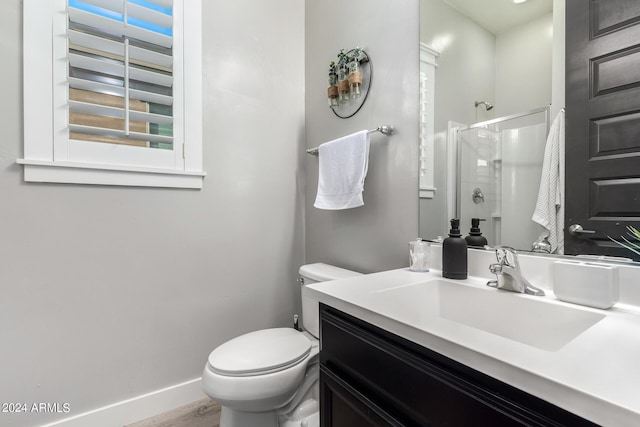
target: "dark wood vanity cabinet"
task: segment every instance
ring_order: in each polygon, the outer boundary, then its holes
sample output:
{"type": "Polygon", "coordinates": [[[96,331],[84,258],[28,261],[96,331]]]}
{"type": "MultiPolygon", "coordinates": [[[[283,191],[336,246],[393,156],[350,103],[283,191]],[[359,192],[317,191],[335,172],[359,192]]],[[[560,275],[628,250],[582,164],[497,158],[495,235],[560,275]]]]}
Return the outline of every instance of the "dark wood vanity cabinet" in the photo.
{"type": "Polygon", "coordinates": [[[320,304],[321,351],[320,356],[320,399],[322,427],[412,426],[492,426],[596,426],[590,422],[542,400],[416,344],[325,305],[320,304]]]}

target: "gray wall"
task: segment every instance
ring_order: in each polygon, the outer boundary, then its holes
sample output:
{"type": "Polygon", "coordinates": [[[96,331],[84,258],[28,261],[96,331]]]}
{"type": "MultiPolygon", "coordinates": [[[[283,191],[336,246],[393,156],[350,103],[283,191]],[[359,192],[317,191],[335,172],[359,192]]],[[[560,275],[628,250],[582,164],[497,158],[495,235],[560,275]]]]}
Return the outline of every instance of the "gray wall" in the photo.
{"type": "Polygon", "coordinates": [[[547,106],[551,104],[552,86],[553,26],[553,14],[549,13],[525,24],[496,36],[495,117],[503,117],[509,115],[547,106]]]}
{"type": "Polygon", "coordinates": [[[212,348],[237,334],[260,328],[287,325],[298,304],[297,268],[304,260],[303,230],[304,90],[304,4],[296,0],[239,0],[203,1],[204,53],[204,166],[208,174],[202,191],[89,186],[25,184],[15,158],[22,158],[22,1],[6,0],[0,18],[1,91],[4,99],[0,106],[0,194],[3,198],[0,216],[0,402],[69,402],[73,411],[69,414],[0,416],[2,426],[26,426],[71,415],[199,377],[212,348]]]}
{"type": "Polygon", "coordinates": [[[397,133],[389,138],[379,134],[372,135],[368,174],[365,183],[364,206],[344,211],[324,211],[312,207],[317,189],[318,158],[308,155],[304,159],[307,172],[305,230],[306,262],[325,262],[365,272],[370,272],[408,266],[408,253],[407,242],[417,237],[418,217],[418,155],[418,0],[389,1],[385,0],[306,0],[306,147],[314,147],[329,140],[361,130],[389,124],[397,127],[397,133]],[[362,45],[374,63],[374,79],[368,100],[356,116],[345,120],[337,118],[327,106],[326,93],[328,64],[342,48],[348,49],[362,45]]]}
{"type": "Polygon", "coordinates": [[[565,32],[566,4],[565,0],[553,0],[553,41],[552,64],[552,102],[551,115],[554,119],[556,116],[565,105],[565,32]]]}

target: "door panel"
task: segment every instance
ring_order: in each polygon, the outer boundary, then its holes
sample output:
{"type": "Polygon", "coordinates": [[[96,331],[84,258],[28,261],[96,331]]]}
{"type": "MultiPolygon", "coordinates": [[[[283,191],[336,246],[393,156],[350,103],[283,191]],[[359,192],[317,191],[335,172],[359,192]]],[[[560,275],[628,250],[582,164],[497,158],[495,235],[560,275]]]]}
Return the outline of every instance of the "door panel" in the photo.
{"type": "Polygon", "coordinates": [[[599,0],[591,0],[593,20],[592,33],[594,37],[600,36],[625,27],[634,25],[640,18],[640,5],[637,1],[599,0]]]}
{"type": "Polygon", "coordinates": [[[615,245],[607,236],[619,239],[622,235],[627,236],[626,225],[638,226],[640,219],[640,3],[636,0],[567,0],[567,25],[566,50],[567,54],[566,157],[566,190],[565,231],[572,224],[580,224],[585,230],[595,230],[596,234],[586,234],[576,237],[565,232],[565,254],[585,253],[633,257],[630,252],[615,245]]]}

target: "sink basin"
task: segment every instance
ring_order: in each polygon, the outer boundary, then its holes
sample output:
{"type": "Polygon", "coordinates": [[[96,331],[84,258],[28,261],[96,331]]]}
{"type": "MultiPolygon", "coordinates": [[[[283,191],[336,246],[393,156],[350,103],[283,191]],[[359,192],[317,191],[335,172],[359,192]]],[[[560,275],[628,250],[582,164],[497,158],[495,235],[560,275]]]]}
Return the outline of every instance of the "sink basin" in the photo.
{"type": "Polygon", "coordinates": [[[424,325],[435,320],[442,319],[496,335],[547,351],[556,351],[604,318],[604,314],[559,304],[542,297],[523,295],[487,287],[476,286],[439,279],[434,279],[423,282],[374,291],[369,296],[371,303],[377,306],[382,314],[399,317],[417,325],[424,325]]]}

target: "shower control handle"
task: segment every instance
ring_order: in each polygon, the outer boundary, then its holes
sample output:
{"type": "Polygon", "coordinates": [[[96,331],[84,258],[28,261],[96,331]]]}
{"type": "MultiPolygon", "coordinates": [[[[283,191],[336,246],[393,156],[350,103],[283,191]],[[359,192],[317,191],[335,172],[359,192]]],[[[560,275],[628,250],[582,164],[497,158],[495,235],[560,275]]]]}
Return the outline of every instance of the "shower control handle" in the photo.
{"type": "Polygon", "coordinates": [[[479,204],[485,201],[484,195],[483,194],[480,188],[475,188],[473,191],[472,195],[472,199],[475,204],[479,204]]]}

